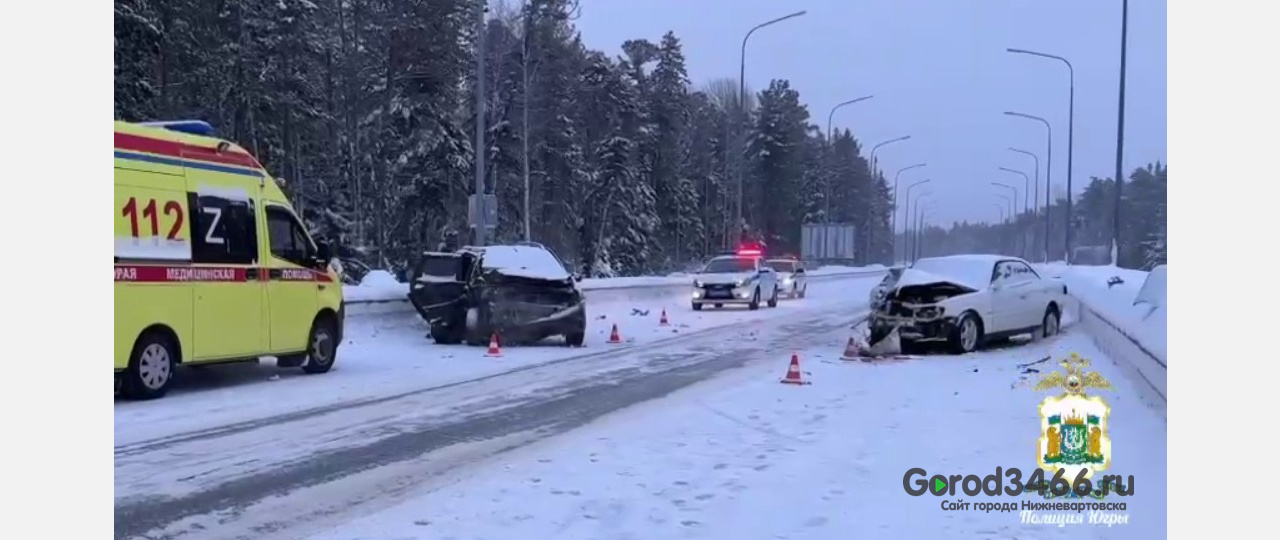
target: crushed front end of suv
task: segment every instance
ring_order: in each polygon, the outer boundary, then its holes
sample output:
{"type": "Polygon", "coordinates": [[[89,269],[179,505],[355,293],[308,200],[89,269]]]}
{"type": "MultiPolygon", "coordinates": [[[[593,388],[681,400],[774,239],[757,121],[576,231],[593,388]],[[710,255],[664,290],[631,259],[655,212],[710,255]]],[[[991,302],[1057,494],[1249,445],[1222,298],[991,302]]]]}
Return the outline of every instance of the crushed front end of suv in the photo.
{"type": "Polygon", "coordinates": [[[424,252],[413,273],[409,295],[410,301],[418,312],[430,325],[432,338],[438,343],[484,345],[496,334],[503,344],[531,343],[555,336],[563,336],[567,345],[580,347],[584,340],[586,323],[585,296],[578,287],[579,276],[570,274],[556,256],[541,246],[530,245],[465,247],[455,252],[424,252]]]}

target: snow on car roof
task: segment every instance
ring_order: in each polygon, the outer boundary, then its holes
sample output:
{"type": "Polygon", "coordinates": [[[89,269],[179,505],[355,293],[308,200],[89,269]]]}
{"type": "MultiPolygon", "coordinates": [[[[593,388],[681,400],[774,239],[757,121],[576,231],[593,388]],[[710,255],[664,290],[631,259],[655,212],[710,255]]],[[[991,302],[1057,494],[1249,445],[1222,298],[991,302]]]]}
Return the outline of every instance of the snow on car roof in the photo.
{"type": "Polygon", "coordinates": [[[483,267],[493,269],[501,269],[505,274],[541,279],[569,279],[569,274],[552,253],[544,249],[531,246],[487,246],[482,248],[483,256],[483,267]]]}
{"type": "Polygon", "coordinates": [[[1021,260],[1013,257],[979,254],[966,254],[925,258],[919,259],[905,272],[900,285],[904,285],[908,282],[913,283],[937,282],[942,278],[978,290],[987,288],[991,281],[994,265],[1000,260],[1021,260]],[[918,274],[908,278],[907,273],[918,274]]]}

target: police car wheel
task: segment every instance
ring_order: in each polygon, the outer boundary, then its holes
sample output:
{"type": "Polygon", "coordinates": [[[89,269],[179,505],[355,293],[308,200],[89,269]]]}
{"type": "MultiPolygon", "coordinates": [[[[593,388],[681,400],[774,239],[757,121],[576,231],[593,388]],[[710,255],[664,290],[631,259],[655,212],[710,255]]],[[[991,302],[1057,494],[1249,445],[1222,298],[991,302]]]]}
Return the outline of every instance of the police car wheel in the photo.
{"type": "Polygon", "coordinates": [[[140,337],[133,350],[121,387],[122,394],[128,399],[154,399],[164,396],[172,381],[175,367],[179,358],[178,349],[168,335],[160,332],[149,332],[140,337]]]}
{"type": "Polygon", "coordinates": [[[336,334],[333,322],[327,317],[321,317],[314,323],[308,341],[307,359],[302,366],[304,372],[314,374],[329,372],[333,364],[337,346],[336,334]]]}
{"type": "Polygon", "coordinates": [[[696,311],[701,311],[703,307],[703,304],[699,303],[692,303],[691,305],[693,310],[696,311]]]}

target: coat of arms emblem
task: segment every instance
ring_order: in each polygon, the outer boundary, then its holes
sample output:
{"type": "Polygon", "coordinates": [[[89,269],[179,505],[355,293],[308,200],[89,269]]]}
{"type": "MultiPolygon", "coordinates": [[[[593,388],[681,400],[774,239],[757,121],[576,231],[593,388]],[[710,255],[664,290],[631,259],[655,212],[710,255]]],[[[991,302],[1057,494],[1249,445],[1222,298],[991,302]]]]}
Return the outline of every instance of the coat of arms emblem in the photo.
{"type": "Polygon", "coordinates": [[[1086,388],[1113,390],[1112,385],[1099,373],[1085,370],[1090,361],[1073,352],[1070,357],[1060,362],[1064,370],[1051,372],[1033,387],[1037,391],[1063,389],[1062,394],[1045,398],[1040,405],[1041,432],[1037,447],[1037,462],[1040,468],[1051,474],[1062,468],[1068,481],[1077,477],[1083,468],[1086,478],[1109,467],[1111,462],[1111,442],[1108,436],[1108,420],[1110,408],[1101,397],[1086,395],[1086,388]]]}

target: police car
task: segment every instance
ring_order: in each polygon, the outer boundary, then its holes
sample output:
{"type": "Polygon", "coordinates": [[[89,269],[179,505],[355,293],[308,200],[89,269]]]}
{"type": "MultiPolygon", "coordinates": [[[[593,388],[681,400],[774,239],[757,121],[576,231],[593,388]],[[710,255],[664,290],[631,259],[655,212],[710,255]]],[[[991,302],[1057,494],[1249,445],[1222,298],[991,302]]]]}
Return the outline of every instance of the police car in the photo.
{"type": "Polygon", "coordinates": [[[781,293],[788,298],[805,298],[807,291],[807,272],[802,262],[792,257],[784,257],[782,258],[770,258],[765,261],[766,265],[773,269],[778,275],[781,293]]]}
{"type": "Polygon", "coordinates": [[[693,310],[701,310],[707,303],[719,308],[727,304],[745,305],[752,310],[757,310],[763,300],[771,308],[777,306],[781,285],[777,272],[766,263],[759,249],[742,249],[733,254],[717,256],[708,261],[695,277],[691,302],[693,310]]]}

